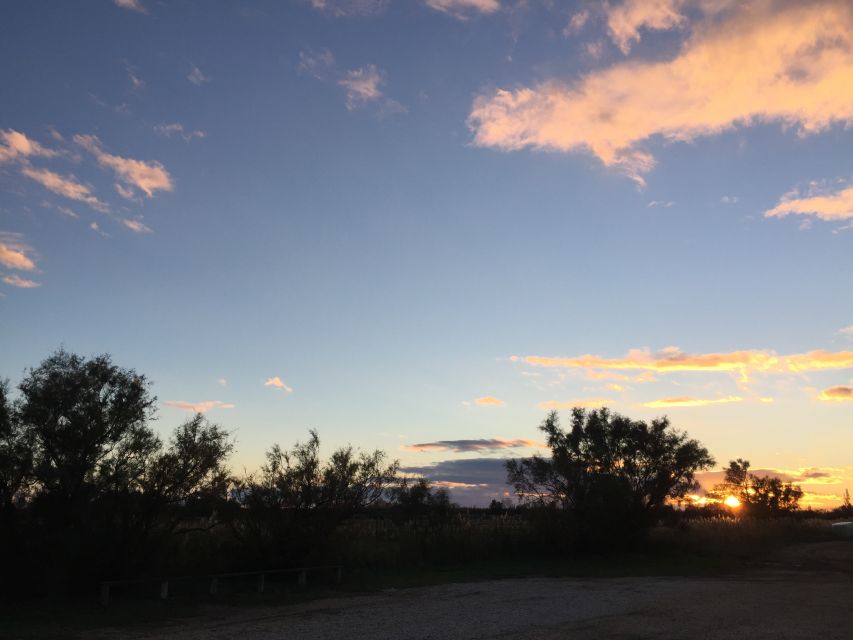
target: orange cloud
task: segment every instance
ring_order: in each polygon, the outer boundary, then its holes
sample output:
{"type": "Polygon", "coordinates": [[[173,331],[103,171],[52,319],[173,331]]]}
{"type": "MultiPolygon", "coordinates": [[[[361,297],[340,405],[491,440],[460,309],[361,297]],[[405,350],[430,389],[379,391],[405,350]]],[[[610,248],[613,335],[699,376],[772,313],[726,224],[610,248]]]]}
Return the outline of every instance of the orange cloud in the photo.
{"type": "Polygon", "coordinates": [[[660,30],[670,29],[681,26],[687,22],[686,17],[679,11],[687,0],[626,0],[622,3],[607,8],[606,20],[609,33],[614,42],[625,55],[630,51],[632,44],[639,41],[641,28],[660,30]]]}
{"type": "Polygon", "coordinates": [[[41,286],[41,283],[31,280],[22,278],[16,275],[9,275],[4,277],[3,278],[3,282],[11,286],[22,288],[36,288],[41,286]]]}
{"type": "Polygon", "coordinates": [[[614,400],[606,398],[595,398],[593,399],[563,401],[549,401],[541,402],[538,406],[542,409],[550,410],[580,408],[594,408],[613,403],[614,400]]]}
{"type": "Polygon", "coordinates": [[[236,408],[234,404],[227,403],[217,400],[213,400],[197,402],[190,402],[184,401],[173,400],[164,402],[166,406],[196,413],[205,413],[214,409],[231,409],[236,408]]]}
{"type": "Polygon", "coordinates": [[[475,399],[475,404],[482,406],[504,406],[505,402],[502,400],[491,396],[486,396],[475,399]]]}
{"type": "Polygon", "coordinates": [[[7,268],[26,271],[31,271],[35,270],[36,266],[34,259],[28,255],[32,250],[21,239],[21,234],[5,232],[0,232],[0,263],[7,268]]]}
{"type": "Polygon", "coordinates": [[[853,401],[853,387],[843,386],[836,386],[825,389],[821,392],[818,397],[820,400],[829,401],[853,401]]]}
{"type": "Polygon", "coordinates": [[[264,382],[264,386],[268,386],[285,391],[287,393],[293,393],[293,388],[288,385],[277,376],[269,378],[264,382]]]}
{"type": "Polygon", "coordinates": [[[26,158],[31,156],[48,157],[53,157],[59,154],[57,151],[46,148],[42,146],[37,142],[28,138],[25,134],[12,129],[7,130],[0,130],[0,163],[9,162],[13,160],[26,158]]]}
{"type": "Polygon", "coordinates": [[[104,151],[98,138],[91,135],[75,135],[73,139],[78,144],[94,155],[100,165],[112,169],[120,180],[127,186],[137,188],[149,197],[153,196],[156,190],[170,191],[174,188],[171,177],[163,165],[158,162],[148,162],[126,158],[110,154],[104,151]]]}
{"type": "Polygon", "coordinates": [[[25,166],[20,170],[24,175],[37,182],[50,191],[67,198],[85,203],[99,211],[106,211],[108,206],[93,195],[89,187],[79,182],[72,176],[63,176],[47,169],[37,169],[30,166],[25,166]]]}
{"type": "Polygon", "coordinates": [[[755,350],[690,355],[675,347],[669,347],[655,354],[645,350],[632,350],[623,358],[610,359],[588,354],[572,358],[528,356],[524,359],[528,364],[547,367],[616,370],[644,370],[662,373],[697,371],[713,371],[746,373],[752,371],[774,373],[787,373],[814,370],[840,369],[853,368],[853,351],[843,351],[833,352],[818,350],[805,353],[780,356],[772,352],[755,350]]]}
{"type": "Polygon", "coordinates": [[[845,220],[853,218],[853,186],[835,190],[827,190],[818,185],[813,184],[805,194],[793,191],[783,196],[775,207],[766,211],[764,217],[781,217],[789,215],[810,215],[826,221],[834,221],[845,220]]]}
{"type": "Polygon", "coordinates": [[[801,135],[820,132],[834,123],[853,123],[853,5],[847,0],[823,0],[811,2],[787,2],[783,0],[757,0],[739,5],[740,9],[724,20],[711,20],[697,27],[674,58],[664,61],[629,61],[587,75],[572,83],[555,80],[513,90],[502,89],[475,98],[468,120],[476,145],[508,150],[527,148],[562,151],[589,150],[607,165],[620,167],[639,182],[656,161],[637,145],[655,136],[670,141],[686,141],[757,123],[776,122],[797,128],[801,135]]]}
{"type": "Polygon", "coordinates": [[[725,404],[729,403],[742,402],[744,398],[737,396],[729,396],[724,398],[712,399],[703,399],[688,397],[673,397],[656,400],[644,403],[643,406],[654,408],[683,407],[695,407],[716,404],[725,404]]]}

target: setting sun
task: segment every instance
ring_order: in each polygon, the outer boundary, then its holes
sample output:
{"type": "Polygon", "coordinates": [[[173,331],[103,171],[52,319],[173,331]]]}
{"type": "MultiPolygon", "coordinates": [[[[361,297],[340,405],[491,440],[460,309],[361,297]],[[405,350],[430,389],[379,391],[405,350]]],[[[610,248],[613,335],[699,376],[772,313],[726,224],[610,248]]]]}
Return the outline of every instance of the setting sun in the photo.
{"type": "Polygon", "coordinates": [[[741,506],[740,500],[734,496],[728,496],[724,501],[725,505],[731,508],[737,508],[741,506]]]}

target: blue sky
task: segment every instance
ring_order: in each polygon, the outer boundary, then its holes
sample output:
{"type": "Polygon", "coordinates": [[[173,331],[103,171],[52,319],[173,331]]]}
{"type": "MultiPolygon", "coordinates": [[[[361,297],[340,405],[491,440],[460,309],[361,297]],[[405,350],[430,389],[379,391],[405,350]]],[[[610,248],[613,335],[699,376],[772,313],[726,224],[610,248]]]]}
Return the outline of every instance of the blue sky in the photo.
{"type": "MultiPolygon", "coordinates": [[[[853,480],[853,251],[853,36],[853,10],[846,1],[688,0],[556,3],[515,0],[344,0],[234,3],[104,0],[88,2],[7,2],[0,11],[0,277],[0,374],[14,381],[58,346],[84,354],[111,352],[117,363],[147,373],[162,404],[158,429],[167,434],[195,406],[236,433],[235,467],[253,468],[273,441],[288,445],[315,427],[329,448],[346,442],[385,449],[409,466],[530,454],[547,406],[602,405],[642,419],[664,414],[706,444],[722,463],[736,455],[809,484],[815,504],[832,503],[853,480]],[[476,447],[435,442],[489,439],[476,447]]],[[[454,493],[462,501],[503,490],[473,476],[454,493]]]]}

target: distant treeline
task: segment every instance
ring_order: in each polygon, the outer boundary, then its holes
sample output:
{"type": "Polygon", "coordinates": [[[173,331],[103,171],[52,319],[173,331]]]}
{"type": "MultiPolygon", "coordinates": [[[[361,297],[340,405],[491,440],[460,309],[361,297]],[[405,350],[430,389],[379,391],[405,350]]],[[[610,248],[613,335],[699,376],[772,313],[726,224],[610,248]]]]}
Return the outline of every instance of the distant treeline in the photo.
{"type": "MultiPolygon", "coordinates": [[[[151,429],[156,399],[145,376],[113,364],[108,355],[87,359],[60,349],[26,374],[12,397],[8,382],[0,383],[0,549],[6,594],[59,593],[104,579],[279,568],[335,562],[363,568],[429,564],[533,553],[557,553],[589,548],[612,549],[634,545],[653,524],[679,515],[672,505],[696,489],[695,472],[712,467],[714,460],[700,443],[673,429],[665,418],[646,423],[603,410],[573,410],[570,430],[563,431],[554,412],[542,424],[552,456],[514,460],[507,463],[508,480],[520,498],[515,506],[494,501],[488,510],[462,509],[451,504],[447,491],[421,478],[400,477],[398,464],[381,451],[361,452],[348,445],[321,459],[318,433],[287,450],[273,444],[260,470],[238,478],[227,465],[235,444],[228,431],[197,414],[176,428],[166,443],[151,429]]],[[[792,484],[753,476],[746,461],[732,461],[717,494],[738,496],[746,513],[769,515],[794,511],[803,492],[792,484]]],[[[714,505],[701,514],[731,517],[731,511],[714,505]]]]}

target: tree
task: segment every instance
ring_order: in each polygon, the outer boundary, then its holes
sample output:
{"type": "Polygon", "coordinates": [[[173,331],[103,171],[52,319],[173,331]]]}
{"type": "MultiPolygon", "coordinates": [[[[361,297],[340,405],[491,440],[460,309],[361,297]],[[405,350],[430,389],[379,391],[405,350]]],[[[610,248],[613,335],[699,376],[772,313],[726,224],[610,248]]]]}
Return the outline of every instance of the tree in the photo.
{"type": "Polygon", "coordinates": [[[32,453],[30,444],[24,436],[18,419],[8,395],[8,381],[0,380],[0,527],[10,518],[13,508],[22,501],[25,495],[32,466],[32,453]]]}
{"type": "Polygon", "coordinates": [[[113,365],[108,355],[101,355],[88,360],[60,349],[29,372],[19,386],[21,394],[16,413],[23,437],[31,443],[33,459],[32,474],[40,492],[50,495],[54,504],[69,505],[100,489],[134,489],[138,474],[134,470],[158,448],[159,442],[146,423],[153,416],[155,399],[150,394],[146,377],[113,365]]]}
{"type": "Polygon", "coordinates": [[[729,496],[733,496],[738,499],[744,512],[753,515],[776,515],[796,511],[804,494],[803,490],[797,485],[769,475],[761,476],[749,472],[750,462],[740,458],[730,461],[725,470],[724,482],[715,486],[709,495],[718,500],[723,500],[729,496]]]}
{"type": "Polygon", "coordinates": [[[667,418],[659,418],[648,423],[631,419],[603,408],[591,411],[575,408],[572,412],[571,427],[568,432],[561,430],[557,413],[552,411],[539,427],[546,435],[552,458],[535,457],[507,462],[508,483],[513,485],[520,499],[528,504],[558,508],[568,516],[580,542],[587,543],[596,540],[613,542],[614,537],[633,536],[651,525],[669,499],[678,499],[696,488],[694,472],[712,467],[714,460],[699,442],[672,428],[667,418]]]}

